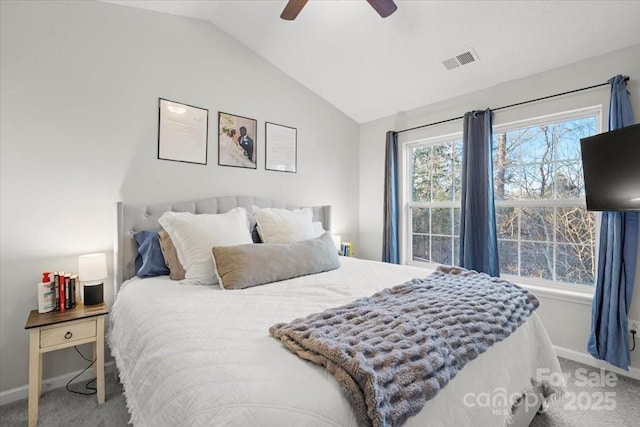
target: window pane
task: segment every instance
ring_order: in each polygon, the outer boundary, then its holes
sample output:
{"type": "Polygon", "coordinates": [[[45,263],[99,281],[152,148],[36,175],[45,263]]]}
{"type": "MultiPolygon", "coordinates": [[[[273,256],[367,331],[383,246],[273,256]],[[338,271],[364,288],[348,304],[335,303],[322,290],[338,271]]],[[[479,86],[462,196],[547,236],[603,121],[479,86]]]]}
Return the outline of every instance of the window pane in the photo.
{"type": "Polygon", "coordinates": [[[500,268],[501,273],[506,274],[518,275],[518,242],[512,242],[499,240],[498,243],[499,258],[500,268]]]}
{"type": "Polygon", "coordinates": [[[451,143],[444,144],[433,146],[432,157],[433,166],[432,171],[432,201],[446,201],[453,200],[453,160],[451,143]]]}
{"type": "Polygon", "coordinates": [[[557,280],[572,283],[584,284],[593,286],[595,282],[595,247],[591,245],[569,245],[559,244],[557,247],[557,253],[556,270],[557,280]]]}
{"type": "Polygon", "coordinates": [[[561,135],[558,143],[557,150],[556,161],[566,161],[579,160],[581,157],[580,140],[581,136],[568,132],[561,135]]]}
{"type": "Polygon", "coordinates": [[[454,192],[454,200],[460,200],[461,182],[461,175],[462,153],[462,141],[457,141],[453,143],[453,154],[454,156],[453,160],[454,168],[453,172],[454,192]]]}
{"type": "Polygon", "coordinates": [[[497,235],[498,239],[509,239],[518,240],[518,217],[519,209],[512,207],[496,207],[496,217],[497,235]]]}
{"type": "Polygon", "coordinates": [[[429,209],[423,208],[411,208],[412,222],[412,231],[415,233],[429,233],[429,209]]]}
{"type": "Polygon", "coordinates": [[[541,161],[537,163],[522,164],[518,170],[517,178],[519,182],[522,200],[530,200],[549,199],[553,197],[553,190],[554,168],[553,163],[545,163],[541,161]]]}
{"type": "Polygon", "coordinates": [[[542,242],[523,242],[521,245],[521,271],[520,275],[530,277],[547,279],[551,280],[553,277],[552,271],[553,267],[553,253],[551,244],[542,242]]]}
{"type": "Polygon", "coordinates": [[[596,115],[591,116],[564,121],[556,124],[558,135],[557,156],[556,160],[580,160],[580,138],[596,134],[596,115]]]}
{"type": "Polygon", "coordinates": [[[503,191],[504,192],[503,197],[504,200],[519,200],[521,197],[522,189],[520,183],[522,180],[521,174],[522,175],[521,170],[517,168],[513,168],[508,170],[505,176],[505,185],[503,191]]]}
{"type": "Polygon", "coordinates": [[[570,208],[557,208],[556,241],[563,243],[565,242],[570,243],[595,245],[595,214],[579,207],[574,207],[570,208]]]}
{"type": "Polygon", "coordinates": [[[507,133],[501,133],[494,136],[493,145],[493,155],[494,163],[493,167],[494,175],[494,196],[496,200],[505,200],[506,170],[508,165],[507,158],[506,159],[507,149],[506,145],[507,141],[507,133]]]}
{"type": "Polygon", "coordinates": [[[504,157],[506,165],[512,165],[520,162],[520,148],[522,141],[528,138],[527,129],[517,129],[504,132],[502,135],[498,134],[496,138],[497,150],[501,151],[500,144],[503,144],[504,157]]]}
{"type": "Polygon", "coordinates": [[[431,184],[431,147],[420,147],[412,148],[412,200],[420,202],[431,201],[431,192],[430,188],[431,184]]]}
{"type": "Polygon", "coordinates": [[[556,138],[553,127],[545,124],[522,129],[520,133],[520,149],[521,153],[520,158],[520,163],[547,163],[553,161],[554,145],[556,138]]]}
{"type": "Polygon", "coordinates": [[[429,235],[413,234],[412,237],[412,259],[415,261],[429,261],[430,256],[429,253],[429,235]]]}
{"type": "Polygon", "coordinates": [[[521,239],[526,240],[533,240],[553,242],[553,208],[523,208],[521,216],[521,239]]]}
{"type": "Polygon", "coordinates": [[[443,237],[433,236],[432,239],[432,250],[431,257],[432,261],[438,263],[446,265],[452,265],[452,237],[443,237]]]}
{"type": "Polygon", "coordinates": [[[447,208],[435,208],[431,210],[432,217],[431,220],[431,234],[437,234],[452,235],[452,228],[451,209],[447,208]]]}
{"type": "Polygon", "coordinates": [[[493,153],[494,163],[493,167],[494,175],[494,192],[496,200],[502,200],[519,199],[520,195],[519,176],[518,168],[519,160],[519,155],[518,132],[508,132],[495,135],[493,143],[493,153]]]}
{"type": "Polygon", "coordinates": [[[576,198],[581,198],[585,197],[584,181],[581,160],[568,160],[556,163],[556,178],[555,182],[556,188],[555,190],[557,199],[576,198]]]}
{"type": "Polygon", "coordinates": [[[556,198],[575,198],[584,196],[580,147],[580,138],[594,134],[596,127],[596,115],[587,117],[533,126],[497,134],[494,139],[494,172],[495,194],[497,200],[532,200],[556,198]]]}

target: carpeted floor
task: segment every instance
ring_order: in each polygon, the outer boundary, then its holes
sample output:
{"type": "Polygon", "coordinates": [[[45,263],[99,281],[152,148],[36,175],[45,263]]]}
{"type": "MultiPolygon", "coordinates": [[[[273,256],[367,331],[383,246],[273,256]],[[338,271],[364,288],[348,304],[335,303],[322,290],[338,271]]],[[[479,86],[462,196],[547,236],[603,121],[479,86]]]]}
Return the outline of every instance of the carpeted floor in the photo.
{"type": "MultiPolygon", "coordinates": [[[[114,373],[107,373],[105,377],[105,404],[98,405],[96,395],[87,396],[70,393],[64,387],[45,392],[39,400],[38,427],[119,427],[128,426],[129,414],[127,410],[122,387],[114,373]]],[[[25,399],[0,407],[0,427],[28,426],[28,403],[25,399]]],[[[82,390],[86,381],[71,385],[72,390],[82,390]]]]}
{"type": "Polygon", "coordinates": [[[600,370],[575,362],[560,358],[562,369],[567,378],[568,394],[563,400],[553,402],[548,411],[535,417],[530,427],[635,427],[640,425],[640,381],[613,374],[602,374],[600,370]]]}
{"type": "MultiPolygon", "coordinates": [[[[563,400],[554,402],[547,412],[536,416],[530,427],[634,427],[640,425],[640,382],[620,376],[611,377],[603,383],[600,371],[594,368],[564,359],[560,359],[563,370],[568,377],[569,396],[563,400]]],[[[102,405],[98,405],[95,396],[83,396],[71,393],[62,388],[47,392],[41,396],[38,426],[73,427],[77,426],[88,427],[113,427],[128,426],[129,416],[121,387],[114,374],[107,374],[106,379],[106,402],[102,405]]],[[[27,399],[0,407],[0,426],[27,426],[27,399]]]]}

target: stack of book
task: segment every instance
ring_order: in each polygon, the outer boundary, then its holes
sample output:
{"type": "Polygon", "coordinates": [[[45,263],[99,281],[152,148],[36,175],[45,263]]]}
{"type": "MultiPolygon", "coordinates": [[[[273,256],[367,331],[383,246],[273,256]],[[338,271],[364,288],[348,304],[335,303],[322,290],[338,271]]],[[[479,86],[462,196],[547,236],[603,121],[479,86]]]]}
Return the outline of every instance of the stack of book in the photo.
{"type": "Polygon", "coordinates": [[[347,256],[349,257],[353,256],[353,246],[351,242],[343,242],[341,246],[341,252],[343,256],[347,256]]]}
{"type": "Polygon", "coordinates": [[[68,309],[72,309],[76,307],[76,302],[79,284],[78,275],[64,272],[53,272],[53,288],[55,296],[55,307],[54,311],[58,311],[63,312],[68,309]]]}

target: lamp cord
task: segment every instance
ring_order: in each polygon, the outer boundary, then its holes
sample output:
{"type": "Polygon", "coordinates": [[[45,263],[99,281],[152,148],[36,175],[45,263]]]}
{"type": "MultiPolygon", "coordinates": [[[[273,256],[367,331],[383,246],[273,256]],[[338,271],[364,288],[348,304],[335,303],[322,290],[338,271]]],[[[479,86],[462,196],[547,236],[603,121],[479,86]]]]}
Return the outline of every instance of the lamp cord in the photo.
{"type": "Polygon", "coordinates": [[[65,387],[67,391],[77,394],[84,395],[93,395],[97,393],[97,388],[93,385],[89,385],[96,382],[96,378],[91,379],[85,383],[85,390],[89,390],[89,392],[72,390],[70,387],[71,383],[83,374],[90,368],[94,365],[95,361],[88,358],[84,356],[76,346],[73,347],[79,355],[86,361],[90,362],[90,364],[74,377],[68,381],[65,387]]]}

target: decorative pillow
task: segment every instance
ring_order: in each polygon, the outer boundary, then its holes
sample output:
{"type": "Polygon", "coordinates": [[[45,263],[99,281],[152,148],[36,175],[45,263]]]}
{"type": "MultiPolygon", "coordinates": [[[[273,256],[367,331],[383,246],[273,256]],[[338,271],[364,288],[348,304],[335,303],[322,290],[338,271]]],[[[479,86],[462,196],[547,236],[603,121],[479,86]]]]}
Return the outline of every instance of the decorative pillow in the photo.
{"type": "Polygon", "coordinates": [[[319,237],[324,231],[320,225],[320,230],[314,227],[312,220],[312,211],[308,208],[293,210],[270,208],[261,209],[253,206],[257,227],[262,242],[267,243],[289,243],[307,240],[319,237]]]}
{"type": "Polygon", "coordinates": [[[241,289],[296,277],[323,272],[339,268],[341,264],[331,235],[327,232],[317,238],[300,242],[290,243],[275,243],[253,244],[225,247],[214,246],[212,250],[220,285],[225,289],[241,289]]]}
{"type": "MultiPolygon", "coordinates": [[[[312,223],[313,231],[315,237],[319,237],[321,235],[325,233],[325,231],[322,226],[322,223],[319,221],[312,223]]],[[[257,223],[253,226],[252,233],[252,239],[254,243],[263,243],[263,242],[258,231],[258,227],[257,223]]]]}
{"type": "Polygon", "coordinates": [[[326,232],[323,227],[321,222],[319,221],[317,221],[312,223],[312,227],[314,236],[314,238],[316,238],[320,236],[326,232]]]}
{"type": "Polygon", "coordinates": [[[184,283],[209,285],[218,283],[211,254],[211,247],[216,246],[230,246],[242,244],[253,244],[247,214],[244,208],[238,207],[222,214],[193,214],[186,212],[166,212],[157,220],[167,232],[176,249],[178,259],[186,271],[184,283]]]}
{"type": "Polygon", "coordinates": [[[185,271],[182,265],[178,259],[176,249],[167,232],[164,230],[158,233],[160,245],[165,262],[169,270],[170,279],[175,280],[181,280],[185,278],[185,271]]]}
{"type": "Polygon", "coordinates": [[[135,260],[136,275],[139,277],[155,277],[169,274],[169,270],[166,265],[160,245],[158,231],[141,231],[134,234],[134,237],[138,245],[138,254],[135,260]]]}

